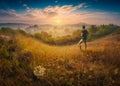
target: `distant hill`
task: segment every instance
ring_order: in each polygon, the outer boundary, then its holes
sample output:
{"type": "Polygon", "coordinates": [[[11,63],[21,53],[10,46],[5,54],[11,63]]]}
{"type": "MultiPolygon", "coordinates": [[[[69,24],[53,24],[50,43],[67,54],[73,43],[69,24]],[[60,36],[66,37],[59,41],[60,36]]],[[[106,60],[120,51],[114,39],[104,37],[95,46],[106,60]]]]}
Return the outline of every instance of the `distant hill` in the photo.
{"type": "Polygon", "coordinates": [[[29,26],[29,24],[21,23],[0,23],[0,28],[3,27],[9,27],[13,29],[23,29],[29,26]]]}
{"type": "Polygon", "coordinates": [[[86,23],[80,22],[81,23],[71,24],[67,24],[64,26],[68,26],[72,27],[70,26],[75,27],[83,27],[81,26],[85,25],[87,29],[89,27],[92,25],[86,23]]]}

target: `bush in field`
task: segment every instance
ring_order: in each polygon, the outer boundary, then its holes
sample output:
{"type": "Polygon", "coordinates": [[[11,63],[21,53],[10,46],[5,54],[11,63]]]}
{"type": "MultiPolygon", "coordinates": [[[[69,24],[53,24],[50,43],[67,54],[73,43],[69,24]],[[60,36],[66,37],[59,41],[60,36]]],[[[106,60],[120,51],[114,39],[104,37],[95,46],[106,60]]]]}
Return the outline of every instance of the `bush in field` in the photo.
{"type": "Polygon", "coordinates": [[[26,31],[21,30],[16,30],[16,32],[21,34],[24,35],[30,35],[25,32],[26,31]]]}
{"type": "Polygon", "coordinates": [[[52,36],[53,35],[51,35],[46,32],[42,31],[43,32],[34,34],[34,37],[38,39],[44,41],[42,42],[50,43],[54,43],[52,36]]]}
{"type": "Polygon", "coordinates": [[[118,30],[114,33],[112,34],[120,34],[120,28],[118,28],[118,30]]]}
{"type": "Polygon", "coordinates": [[[15,34],[15,31],[12,29],[8,27],[3,27],[0,29],[0,33],[2,33],[6,35],[11,35],[15,34]]]}
{"type": "Polygon", "coordinates": [[[31,34],[28,34],[24,31],[19,29],[15,30],[11,29],[13,28],[6,27],[2,27],[1,29],[0,27],[0,34],[2,34],[6,36],[11,36],[9,37],[16,35],[16,34],[20,34],[26,36],[31,36],[31,34]]]}
{"type": "Polygon", "coordinates": [[[4,38],[0,38],[0,86],[24,86],[22,85],[27,86],[33,86],[31,82],[33,81],[32,77],[33,77],[32,71],[27,61],[29,60],[26,55],[26,57],[24,56],[25,54],[23,55],[24,59],[22,60],[25,60],[21,62],[21,60],[18,60],[22,58],[18,55],[22,55],[21,49],[20,49],[16,43],[18,42],[13,38],[6,39],[4,38]],[[26,64],[22,63],[24,62],[28,64],[26,64]]]}
{"type": "Polygon", "coordinates": [[[60,37],[55,37],[57,38],[51,37],[53,36],[47,33],[48,32],[43,32],[34,34],[34,37],[46,43],[51,44],[60,45],[71,44],[75,43],[80,40],[80,38],[81,30],[79,30],[75,31],[72,35],[68,35],[60,37]]]}
{"type": "Polygon", "coordinates": [[[119,27],[115,25],[111,24],[107,25],[103,25],[97,26],[93,25],[89,28],[88,29],[89,33],[88,40],[92,40],[105,36],[114,32],[118,30],[119,27]]]}

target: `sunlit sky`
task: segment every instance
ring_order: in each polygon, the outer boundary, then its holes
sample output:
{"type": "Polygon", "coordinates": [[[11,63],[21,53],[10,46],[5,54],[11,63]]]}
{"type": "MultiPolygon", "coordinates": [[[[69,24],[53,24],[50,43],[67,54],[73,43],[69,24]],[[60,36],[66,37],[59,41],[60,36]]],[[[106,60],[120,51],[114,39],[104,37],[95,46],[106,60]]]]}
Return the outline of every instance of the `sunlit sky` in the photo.
{"type": "Polygon", "coordinates": [[[108,24],[112,23],[115,24],[120,25],[120,0],[0,0],[0,23],[31,23],[36,24],[34,23],[41,24],[73,24],[83,22],[83,23],[94,24],[108,24]]]}

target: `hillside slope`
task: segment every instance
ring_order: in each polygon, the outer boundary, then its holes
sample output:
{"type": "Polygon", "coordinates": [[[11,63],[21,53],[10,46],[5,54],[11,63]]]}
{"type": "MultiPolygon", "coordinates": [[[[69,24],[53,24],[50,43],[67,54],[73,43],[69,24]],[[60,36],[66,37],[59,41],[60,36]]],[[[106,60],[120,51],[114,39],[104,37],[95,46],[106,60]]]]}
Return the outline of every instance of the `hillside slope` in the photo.
{"type": "MultiPolygon", "coordinates": [[[[80,51],[79,46],[78,44],[73,45],[61,46],[53,46],[45,44],[38,40],[32,37],[31,36],[19,31],[13,35],[3,34],[1,32],[0,45],[0,63],[1,61],[0,68],[0,86],[39,86],[37,85],[44,86],[89,86],[119,86],[120,84],[120,35],[118,34],[111,35],[107,37],[93,41],[88,43],[88,47],[87,51],[80,51]],[[45,70],[43,74],[44,75],[38,74],[39,75],[34,74],[35,68],[36,66],[40,66],[46,69],[45,70]]],[[[42,73],[38,71],[42,71],[42,68],[41,68],[37,70],[39,74],[40,73],[42,73]]]]}

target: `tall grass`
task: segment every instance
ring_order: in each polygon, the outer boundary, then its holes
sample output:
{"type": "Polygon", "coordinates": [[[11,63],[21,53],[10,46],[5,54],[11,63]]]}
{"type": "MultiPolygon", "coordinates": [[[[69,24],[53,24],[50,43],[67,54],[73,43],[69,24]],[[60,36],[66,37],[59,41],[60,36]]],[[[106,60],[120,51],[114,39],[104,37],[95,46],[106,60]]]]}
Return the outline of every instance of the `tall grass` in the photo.
{"type": "MultiPolygon", "coordinates": [[[[33,68],[39,65],[41,65],[47,69],[46,72],[45,76],[41,77],[38,80],[39,83],[41,80],[45,80],[47,83],[49,80],[49,85],[53,85],[64,86],[62,85],[69,86],[94,86],[109,86],[109,85],[113,86],[117,85],[116,86],[120,84],[120,77],[119,79],[120,73],[119,74],[120,68],[119,69],[120,63],[120,57],[119,59],[120,53],[120,45],[119,41],[115,40],[112,42],[108,40],[109,38],[109,36],[107,40],[105,39],[100,40],[89,43],[88,44],[88,49],[85,53],[85,51],[80,51],[78,45],[59,46],[52,46],[42,43],[37,40],[30,37],[28,37],[18,36],[18,41],[20,46],[23,46],[24,50],[26,50],[32,53],[34,58],[34,59],[32,62],[32,66],[33,68]]],[[[120,37],[116,36],[114,36],[118,38],[120,37]]],[[[115,38],[113,37],[113,39],[117,39],[115,38]]]]}
{"type": "MultiPolygon", "coordinates": [[[[14,36],[9,36],[9,38],[0,38],[0,86],[52,86],[119,86],[120,84],[120,45],[119,34],[115,35],[117,34],[112,35],[107,38],[98,40],[91,42],[88,43],[88,47],[87,51],[80,51],[79,49],[79,45],[75,44],[76,45],[58,46],[53,46],[45,44],[34,38],[29,35],[21,34],[24,33],[20,31],[15,34],[15,38],[12,37],[14,36]],[[45,75],[39,77],[33,74],[34,68],[39,65],[45,69],[46,69],[45,73],[42,73],[45,75]]],[[[3,34],[1,34],[5,36],[7,35],[3,34]]]]}

